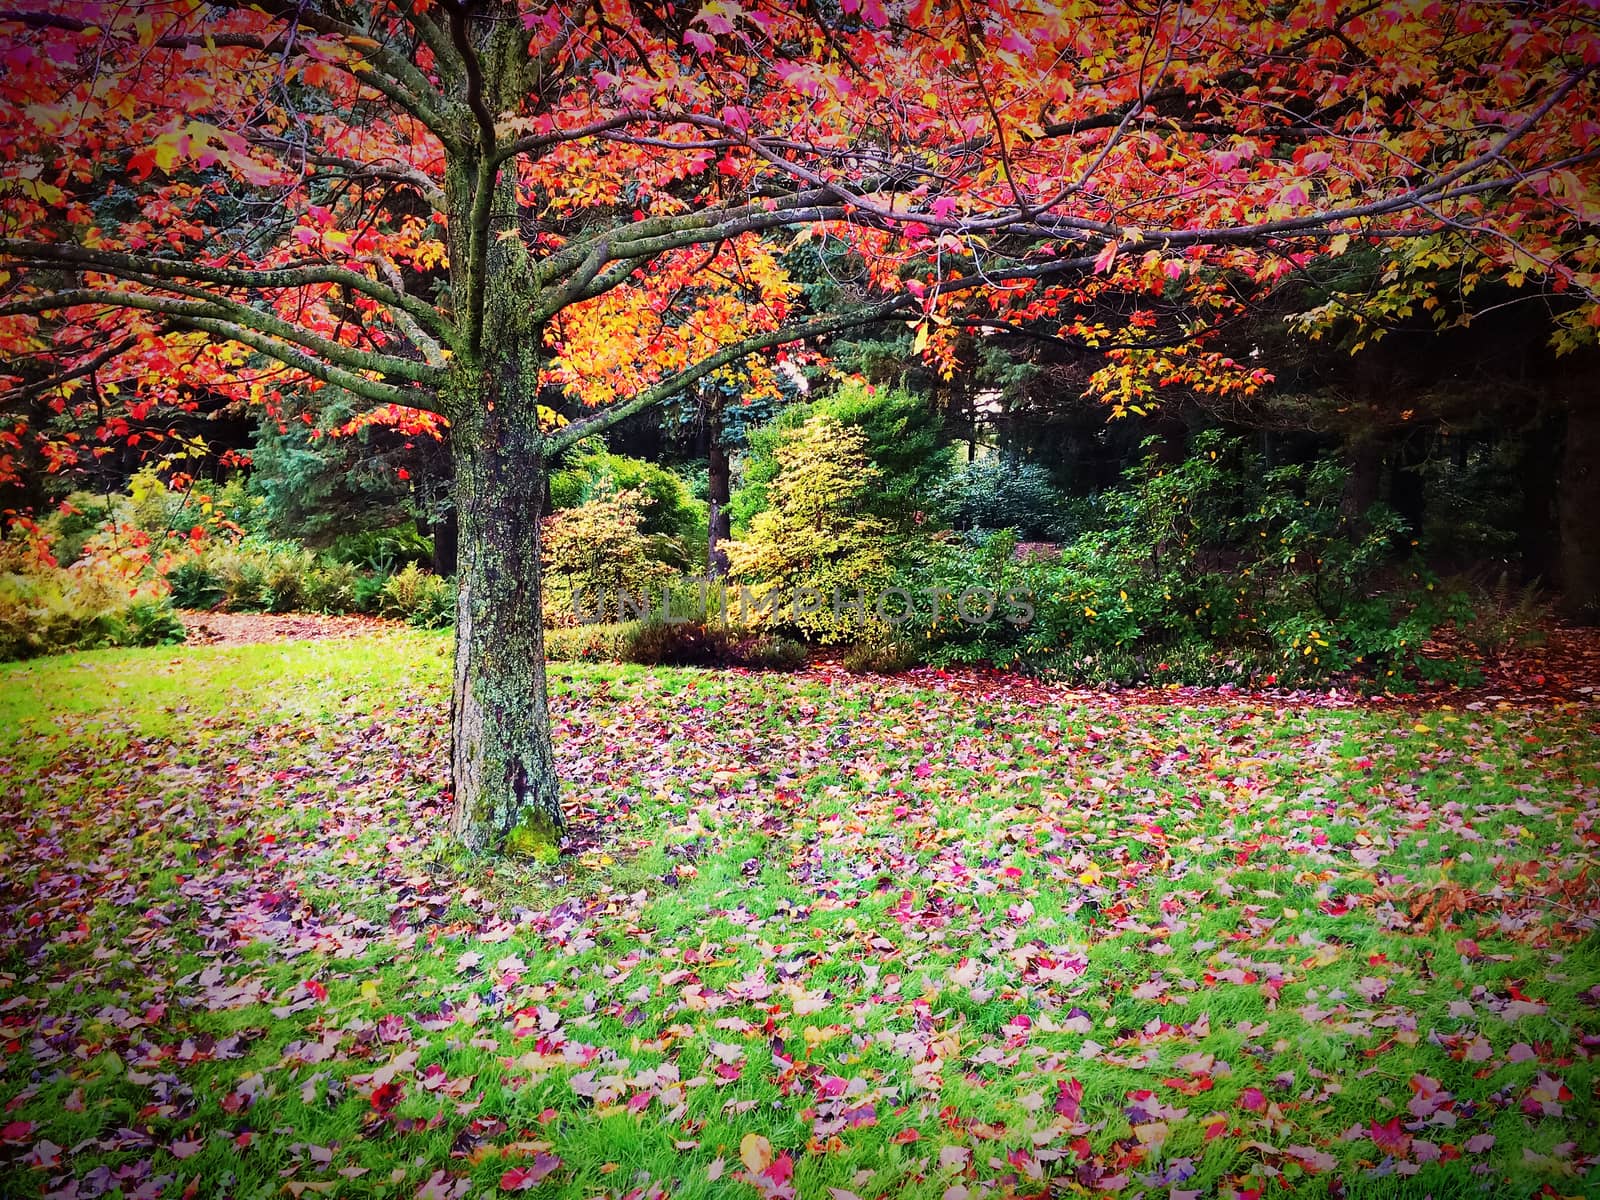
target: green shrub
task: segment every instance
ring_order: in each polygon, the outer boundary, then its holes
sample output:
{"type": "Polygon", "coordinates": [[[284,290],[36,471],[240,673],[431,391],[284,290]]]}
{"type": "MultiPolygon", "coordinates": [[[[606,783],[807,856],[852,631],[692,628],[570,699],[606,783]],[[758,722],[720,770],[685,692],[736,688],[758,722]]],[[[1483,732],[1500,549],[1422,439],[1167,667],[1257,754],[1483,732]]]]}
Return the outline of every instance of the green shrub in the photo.
{"type": "Polygon", "coordinates": [[[910,599],[900,608],[910,619],[893,622],[889,636],[879,638],[860,648],[863,662],[880,660],[889,665],[862,667],[871,670],[902,669],[908,657],[923,657],[940,665],[982,663],[1010,666],[1018,661],[1028,618],[1036,617],[1034,592],[1044,571],[1015,559],[1016,537],[1009,531],[1002,531],[974,541],[945,532],[914,543],[895,575],[893,586],[910,599]]]}
{"type": "Polygon", "coordinates": [[[623,594],[637,605],[658,609],[660,589],[672,576],[674,571],[657,557],[643,528],[643,495],[637,491],[601,494],[571,509],[561,510],[543,522],[541,532],[545,568],[543,610],[546,624],[561,625],[577,622],[579,607],[586,613],[599,610],[622,619],[623,594]]]}
{"type": "Polygon", "coordinates": [[[866,510],[866,498],[876,490],[881,474],[866,461],[864,435],[821,413],[787,435],[775,453],[780,471],[771,486],[772,506],[755,516],[744,539],[728,543],[731,581],[749,587],[758,604],[750,623],[776,630],[790,630],[807,639],[825,643],[851,642],[872,628],[871,599],[890,576],[886,523],[866,510]],[[856,597],[866,597],[866,620],[851,605],[856,597]]]}
{"type": "Polygon", "coordinates": [[[308,550],[270,550],[264,555],[261,591],[261,606],[267,611],[275,613],[301,611],[309,609],[307,588],[311,576],[317,568],[316,556],[308,550]]]}
{"type": "Polygon", "coordinates": [[[377,613],[382,602],[384,590],[388,583],[390,575],[384,571],[358,575],[352,587],[353,611],[364,613],[377,613]]]}
{"type": "Polygon", "coordinates": [[[1267,470],[1246,444],[1204,433],[1186,460],[1173,465],[1150,458],[1129,474],[1127,485],[1103,496],[1104,527],[1083,532],[1051,559],[1013,562],[1009,541],[997,537],[978,551],[935,543],[922,547],[900,575],[907,588],[938,586],[958,595],[967,586],[1026,591],[1034,612],[1027,623],[992,620],[973,626],[946,613],[899,631],[933,664],[985,662],[1047,670],[1084,683],[1143,682],[1300,684],[1355,671],[1391,688],[1442,669],[1422,652],[1435,627],[1467,614],[1458,594],[1438,592],[1417,564],[1393,557],[1400,527],[1393,513],[1379,505],[1354,519],[1342,509],[1344,474],[1338,463],[1324,460],[1267,470]]]}
{"type": "Polygon", "coordinates": [[[209,559],[204,554],[195,554],[178,562],[167,571],[166,580],[169,587],[171,603],[178,607],[197,610],[210,610],[224,600],[224,589],[209,559]]]}
{"type": "Polygon", "coordinates": [[[551,504],[555,514],[624,493],[633,494],[639,513],[639,529],[647,538],[651,556],[677,570],[688,569],[703,559],[707,537],[708,516],[706,504],[695,497],[687,480],[661,464],[610,453],[599,442],[583,444],[551,478],[551,504]]]}
{"type": "Polygon", "coordinates": [[[222,606],[229,611],[262,611],[267,607],[265,598],[267,570],[266,558],[259,552],[236,548],[229,548],[207,555],[208,565],[222,594],[222,606]]]}
{"type": "Polygon", "coordinates": [[[187,637],[185,628],[166,600],[141,599],[132,601],[116,617],[117,626],[113,634],[115,646],[145,646],[179,644],[187,637]]]}
{"type": "Polygon", "coordinates": [[[332,560],[367,570],[388,574],[408,564],[429,565],[433,557],[433,542],[419,532],[414,522],[386,529],[367,530],[334,538],[326,554],[332,560]]]}
{"type": "Polygon", "coordinates": [[[547,629],[544,633],[545,657],[551,661],[627,661],[626,652],[637,630],[642,627],[642,621],[606,624],[589,624],[547,629]]]}
{"type": "Polygon", "coordinates": [[[849,380],[813,406],[812,413],[831,416],[847,428],[858,430],[864,439],[867,459],[879,473],[879,486],[868,500],[867,510],[895,524],[902,524],[925,506],[925,497],[948,472],[951,457],[945,447],[943,421],[937,408],[928,398],[903,388],[876,387],[861,380],[849,380]]]}
{"type": "Polygon", "coordinates": [[[303,604],[307,611],[336,614],[360,611],[357,595],[358,586],[363,577],[357,567],[350,562],[322,562],[311,570],[304,579],[302,587],[303,604]]]}
{"type": "Polygon", "coordinates": [[[745,453],[740,457],[740,484],[731,497],[729,511],[735,533],[747,533],[757,515],[774,504],[773,486],[781,471],[779,452],[805,423],[816,417],[826,417],[859,434],[866,461],[877,471],[877,486],[863,498],[863,510],[901,528],[910,525],[934,487],[949,471],[949,457],[943,446],[943,431],[938,411],[923,398],[904,389],[876,388],[860,381],[849,381],[821,400],[784,409],[774,420],[749,432],[745,453]]]}
{"type": "Polygon", "coordinates": [[[961,464],[954,472],[931,488],[930,501],[935,514],[954,529],[992,531],[1012,528],[1022,539],[1051,540],[1062,534],[1064,513],[1060,497],[1052,483],[1049,472],[1034,464],[1011,462],[997,455],[961,464]]]}
{"type": "Polygon", "coordinates": [[[872,640],[859,643],[848,648],[842,658],[843,665],[852,672],[893,674],[906,670],[918,664],[921,657],[917,647],[907,642],[891,640],[883,641],[872,640]]]}
{"type": "Polygon", "coordinates": [[[415,626],[423,628],[442,628],[451,624],[455,616],[456,592],[454,581],[424,572],[414,562],[388,578],[382,587],[379,608],[380,615],[402,619],[415,626]]]}

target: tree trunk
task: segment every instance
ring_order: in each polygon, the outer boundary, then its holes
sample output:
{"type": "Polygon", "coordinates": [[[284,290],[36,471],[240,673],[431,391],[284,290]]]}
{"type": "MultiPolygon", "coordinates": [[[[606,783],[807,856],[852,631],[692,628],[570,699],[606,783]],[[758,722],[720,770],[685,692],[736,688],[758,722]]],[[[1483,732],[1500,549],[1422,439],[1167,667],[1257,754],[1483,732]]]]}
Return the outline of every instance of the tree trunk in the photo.
{"type": "Polygon", "coordinates": [[[446,577],[454,576],[457,567],[458,527],[453,503],[449,503],[430,527],[433,541],[432,561],[434,573],[446,577]]]}
{"type": "Polygon", "coordinates": [[[1426,518],[1426,480],[1421,469],[1427,461],[1432,430],[1415,429],[1402,439],[1397,449],[1389,485],[1389,503],[1405,524],[1405,531],[1397,534],[1396,549],[1403,552],[1422,537],[1426,518]]]}
{"type": "Polygon", "coordinates": [[[1352,523],[1363,524],[1365,514],[1379,498],[1385,447],[1375,438],[1356,435],[1356,440],[1346,445],[1347,476],[1340,506],[1341,514],[1352,523]]]}
{"type": "Polygon", "coordinates": [[[1560,548],[1558,512],[1561,459],[1560,449],[1564,438],[1562,421],[1542,413],[1521,436],[1521,456],[1519,462],[1522,492],[1518,524],[1518,545],[1524,581],[1541,580],[1547,584],[1560,577],[1560,548]]]}
{"type": "Polygon", "coordinates": [[[1600,396],[1595,396],[1593,386],[1573,380],[1565,386],[1568,394],[1565,446],[1561,469],[1559,511],[1560,571],[1563,596],[1561,610],[1569,618],[1587,623],[1600,623],[1600,396]]]}
{"type": "Polygon", "coordinates": [[[731,495],[731,470],[728,452],[722,440],[722,432],[719,421],[711,430],[707,452],[708,464],[708,490],[709,512],[707,565],[710,578],[725,578],[730,562],[722,545],[731,537],[729,506],[731,495]]]}
{"type": "MultiPolygon", "coordinates": [[[[546,494],[545,446],[538,420],[540,357],[546,340],[532,309],[541,286],[523,240],[532,238],[532,218],[519,204],[516,172],[509,163],[499,172],[484,168],[472,129],[446,158],[444,188],[449,216],[447,232],[455,304],[467,341],[445,390],[453,466],[457,531],[457,601],[451,722],[454,835],[473,853],[556,844],[564,827],[547,704],[541,599],[540,517],[546,494]]],[[[474,6],[461,31],[476,43],[478,109],[494,113],[516,112],[526,99],[528,59],[525,31],[511,0],[489,0],[474,6]]]]}
{"type": "Polygon", "coordinates": [[[459,542],[455,672],[452,702],[452,760],[455,797],[454,831],[469,849],[482,852],[498,848],[515,829],[534,842],[554,842],[563,828],[547,705],[540,593],[539,517],[545,477],[540,439],[531,399],[524,405],[503,393],[494,403],[484,406],[469,425],[453,429],[459,542]]]}

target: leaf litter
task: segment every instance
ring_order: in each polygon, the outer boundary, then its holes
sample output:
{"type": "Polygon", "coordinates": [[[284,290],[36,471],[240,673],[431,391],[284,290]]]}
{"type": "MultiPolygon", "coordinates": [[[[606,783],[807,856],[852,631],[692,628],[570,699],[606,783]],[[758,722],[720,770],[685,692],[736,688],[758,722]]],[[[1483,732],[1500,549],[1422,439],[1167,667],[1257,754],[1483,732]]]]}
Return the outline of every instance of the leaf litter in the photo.
{"type": "Polygon", "coordinates": [[[552,710],[574,836],[558,864],[463,862],[448,844],[446,670],[432,640],[412,634],[346,643],[339,668],[273,687],[311,648],[288,647],[216,705],[160,706],[152,675],[233,672],[254,648],[108,658],[102,699],[67,705],[63,664],[36,665],[1,755],[3,1170],[19,1193],[60,1197],[228,1195],[936,1197],[1106,1195],[1184,1198],[1299,1194],[1585,1195],[1597,1180],[1594,1058],[1600,1039],[1596,708],[1587,704],[1335,707],[1264,697],[1171,696],[1140,701],[967,675],[961,681],[574,667],[557,673],[552,710]]]}

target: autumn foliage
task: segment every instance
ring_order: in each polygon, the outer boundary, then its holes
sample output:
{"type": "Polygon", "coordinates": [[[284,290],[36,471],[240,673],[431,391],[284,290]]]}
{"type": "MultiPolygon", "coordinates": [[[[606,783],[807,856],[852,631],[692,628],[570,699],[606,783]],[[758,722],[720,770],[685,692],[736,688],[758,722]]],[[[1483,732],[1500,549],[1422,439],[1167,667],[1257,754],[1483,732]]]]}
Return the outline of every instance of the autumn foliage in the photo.
{"type": "MultiPolygon", "coordinates": [[[[500,797],[476,822],[499,832],[533,793],[557,821],[541,678],[517,679],[492,664],[541,660],[536,515],[549,456],[656,403],[716,381],[771,387],[769,350],[878,321],[911,322],[916,353],[954,373],[964,332],[1025,327],[1105,356],[1090,386],[1119,412],[1146,410],[1165,389],[1248,397],[1271,376],[1215,341],[1215,324],[1320,256],[1375,255],[1378,285],[1353,319],[1461,311],[1434,296],[1443,278],[1461,296],[1493,280],[1548,296],[1562,346],[1593,342],[1596,320],[1595,153],[1600,37],[1588,4],[1295,3],[1285,6],[898,2],[662,4],[605,0],[584,7],[499,0],[366,5],[268,0],[254,6],[15,1],[2,10],[0,336],[8,417],[0,481],[175,437],[175,412],[339,388],[410,431],[450,430],[461,532],[457,795],[500,797]],[[811,305],[799,280],[828,283],[827,304],[811,305]]],[[[1331,308],[1304,321],[1351,319],[1331,308]]]]}

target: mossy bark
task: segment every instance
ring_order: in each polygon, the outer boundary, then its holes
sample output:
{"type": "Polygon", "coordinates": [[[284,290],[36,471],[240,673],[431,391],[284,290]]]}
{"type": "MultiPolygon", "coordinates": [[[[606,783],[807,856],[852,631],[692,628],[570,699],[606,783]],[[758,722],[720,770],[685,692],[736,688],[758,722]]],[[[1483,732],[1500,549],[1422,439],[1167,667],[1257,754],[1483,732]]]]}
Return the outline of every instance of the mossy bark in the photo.
{"type": "Polygon", "coordinates": [[[455,670],[452,706],[452,762],[455,797],[454,832],[474,852],[497,850],[514,827],[537,827],[557,837],[563,825],[547,704],[540,590],[538,519],[544,487],[537,426],[508,404],[498,403],[479,418],[474,436],[456,439],[457,504],[460,526],[455,670]]]}
{"type": "MultiPolygon", "coordinates": [[[[531,830],[556,843],[563,828],[547,703],[541,601],[539,521],[546,491],[546,473],[537,404],[543,331],[529,315],[539,285],[520,238],[492,237],[483,260],[482,334],[475,354],[458,364],[450,410],[458,527],[456,652],[452,704],[452,777],[455,799],[453,831],[474,852],[499,851],[514,829],[531,830]]],[[[519,215],[512,174],[503,171],[494,185],[492,229],[515,228],[519,215]]],[[[465,196],[469,168],[447,180],[452,198],[465,196]]],[[[470,246],[452,246],[453,265],[470,258],[470,246]]]]}

